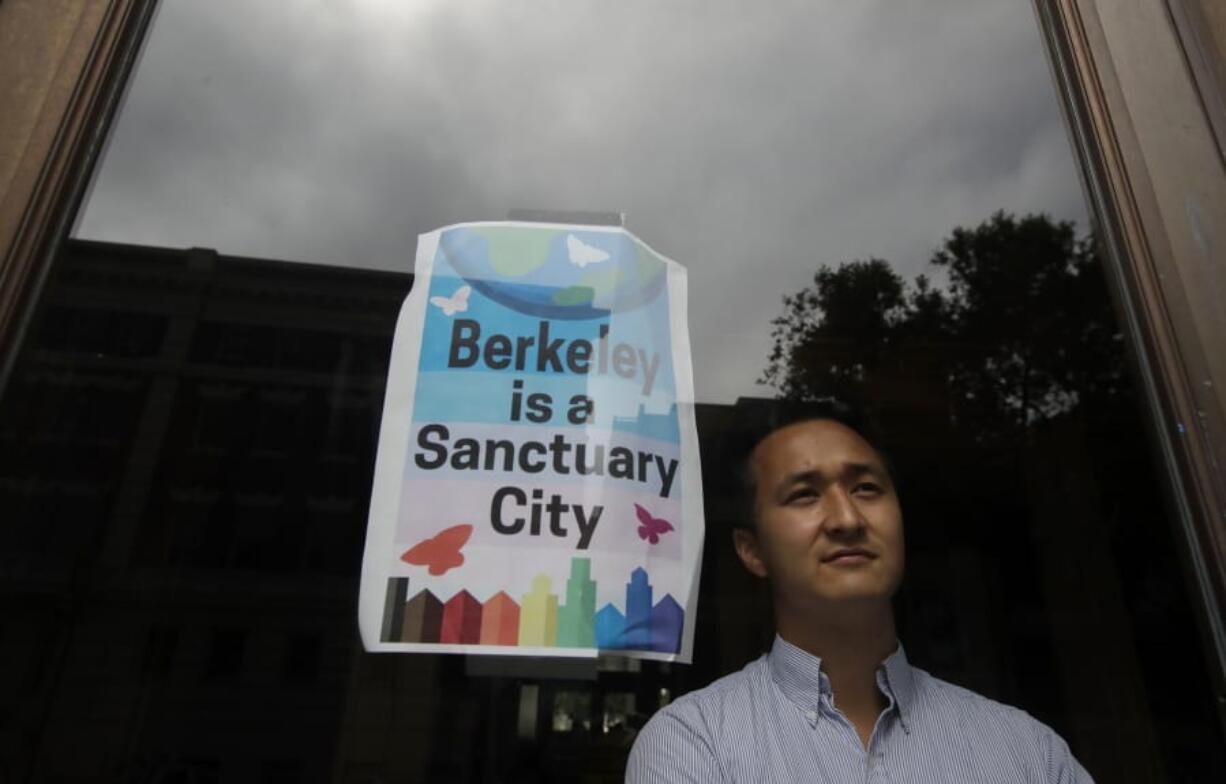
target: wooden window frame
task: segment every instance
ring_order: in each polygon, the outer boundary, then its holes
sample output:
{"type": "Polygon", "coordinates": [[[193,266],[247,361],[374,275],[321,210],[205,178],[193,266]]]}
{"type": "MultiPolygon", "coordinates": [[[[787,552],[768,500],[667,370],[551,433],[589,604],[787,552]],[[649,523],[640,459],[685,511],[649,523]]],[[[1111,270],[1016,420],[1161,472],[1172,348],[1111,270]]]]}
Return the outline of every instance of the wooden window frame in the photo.
{"type": "Polygon", "coordinates": [[[1226,126],[1218,76],[1223,72],[1222,51],[1205,43],[1226,40],[1226,24],[1204,17],[1196,0],[1033,0],[1095,226],[1106,252],[1108,281],[1123,325],[1132,345],[1136,374],[1150,414],[1147,424],[1162,461],[1171,509],[1179,531],[1208,657],[1214,665],[1216,703],[1226,725],[1226,430],[1226,308],[1212,301],[1215,290],[1226,291],[1226,267],[1214,258],[1213,240],[1220,235],[1226,248],[1226,149],[1221,132],[1226,126]]]}
{"type": "Polygon", "coordinates": [[[157,5],[156,0],[5,0],[0,3],[0,73],[6,75],[0,89],[0,394],[6,386],[26,327],[49,268],[69,230],[82,201],[157,5]]]}

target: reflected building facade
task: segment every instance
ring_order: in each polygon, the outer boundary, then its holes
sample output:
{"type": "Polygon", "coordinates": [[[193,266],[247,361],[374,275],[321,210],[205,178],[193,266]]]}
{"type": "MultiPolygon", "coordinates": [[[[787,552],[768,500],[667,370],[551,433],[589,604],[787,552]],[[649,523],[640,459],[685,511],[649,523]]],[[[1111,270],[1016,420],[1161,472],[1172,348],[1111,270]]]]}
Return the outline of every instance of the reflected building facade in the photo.
{"type": "MultiPolygon", "coordinates": [[[[558,676],[546,667],[469,682],[460,659],[434,656],[367,656],[356,636],[357,589],[382,399],[395,320],[413,276],[220,255],[207,249],[176,250],[73,240],[57,265],[0,412],[0,502],[6,510],[0,573],[10,633],[2,637],[4,701],[12,707],[0,733],[4,779],[360,781],[389,775],[413,781],[425,770],[480,775],[481,770],[565,768],[570,754],[544,750],[554,686],[537,693],[530,733],[514,718],[489,726],[494,756],[483,760],[451,750],[448,716],[466,727],[499,711],[524,712],[523,682],[544,680],[588,692],[655,695],[659,686],[637,666],[596,676],[595,671],[558,676]]],[[[578,559],[561,598],[547,585],[518,601],[499,593],[483,606],[465,592],[445,600],[425,592],[405,597],[395,630],[398,640],[515,644],[534,634],[535,644],[590,645],[598,632],[594,588],[586,559],[578,559]]],[[[624,742],[602,757],[583,741],[584,756],[617,771],[624,760],[624,742]]],[[[643,617],[643,647],[651,647],[650,616],[643,617]]]]}
{"type": "Polygon", "coordinates": [[[223,257],[205,249],[179,251],[74,241],[55,270],[0,412],[0,505],[6,510],[1,551],[7,629],[22,632],[4,635],[3,702],[10,706],[0,749],[6,780],[80,779],[189,780],[307,780],[326,778],[333,765],[353,642],[354,582],[361,556],[370,478],[392,326],[412,276],[223,257]]]}
{"type": "MultiPolygon", "coordinates": [[[[411,275],[92,242],[71,242],[56,266],[0,410],[0,575],[6,612],[1,644],[0,780],[253,781],[619,781],[635,728],[666,701],[743,665],[771,643],[766,590],[745,573],[729,544],[736,470],[731,445],[739,421],[769,401],[697,406],[707,524],[693,666],[619,660],[589,663],[433,655],[367,655],[356,637],[357,586],[392,330],[411,275]]],[[[1136,521],[1163,515],[1143,439],[1118,419],[1062,418],[1034,429],[1023,442],[990,447],[948,434],[940,354],[958,349],[929,344],[902,358],[871,391],[900,478],[908,528],[908,575],[897,607],[910,660],[942,677],[1026,709],[1058,729],[1100,780],[1184,770],[1197,775],[1223,769],[1188,607],[1172,546],[1136,521]]],[[[624,606],[597,606],[587,559],[575,559],[565,585],[536,584],[526,595],[438,597],[403,584],[388,586],[401,600],[383,628],[393,639],[497,644],[578,645],[674,650],[683,610],[670,596],[655,596],[645,569],[626,576],[624,606]]]]}

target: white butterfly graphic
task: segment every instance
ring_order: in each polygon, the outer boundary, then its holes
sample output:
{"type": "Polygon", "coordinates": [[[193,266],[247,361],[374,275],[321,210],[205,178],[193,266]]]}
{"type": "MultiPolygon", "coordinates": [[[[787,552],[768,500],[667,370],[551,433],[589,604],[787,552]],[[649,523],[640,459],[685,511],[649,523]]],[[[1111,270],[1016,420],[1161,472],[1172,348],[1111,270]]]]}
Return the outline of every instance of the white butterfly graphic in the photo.
{"type": "Polygon", "coordinates": [[[440,308],[446,316],[452,316],[459,312],[465,312],[468,308],[468,299],[471,292],[471,287],[467,285],[463,285],[450,297],[436,296],[430,297],[430,303],[440,308]]]}
{"type": "Polygon", "coordinates": [[[570,263],[582,268],[588,265],[605,261],[611,257],[609,253],[584,242],[572,234],[568,234],[566,242],[570,263]]]}

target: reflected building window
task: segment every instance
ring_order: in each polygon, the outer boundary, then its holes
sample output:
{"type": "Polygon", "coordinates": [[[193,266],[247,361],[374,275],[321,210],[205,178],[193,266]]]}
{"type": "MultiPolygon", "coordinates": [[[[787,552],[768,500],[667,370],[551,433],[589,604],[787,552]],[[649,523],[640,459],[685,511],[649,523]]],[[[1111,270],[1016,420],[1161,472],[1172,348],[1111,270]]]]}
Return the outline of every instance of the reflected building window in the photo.
{"type": "Polygon", "coordinates": [[[142,673],[157,679],[165,679],[172,670],[179,644],[179,628],[161,625],[155,625],[149,629],[141,669],[142,673]]]}
{"type": "Polygon", "coordinates": [[[212,630],[209,637],[203,675],[206,681],[216,683],[230,683],[237,682],[242,674],[247,651],[249,634],[247,630],[235,628],[218,628],[212,630]]]}
{"type": "Polygon", "coordinates": [[[312,632],[299,632],[286,636],[284,650],[281,663],[281,678],[283,683],[290,685],[308,685],[316,682],[319,676],[323,647],[323,640],[320,634],[312,632]]]}

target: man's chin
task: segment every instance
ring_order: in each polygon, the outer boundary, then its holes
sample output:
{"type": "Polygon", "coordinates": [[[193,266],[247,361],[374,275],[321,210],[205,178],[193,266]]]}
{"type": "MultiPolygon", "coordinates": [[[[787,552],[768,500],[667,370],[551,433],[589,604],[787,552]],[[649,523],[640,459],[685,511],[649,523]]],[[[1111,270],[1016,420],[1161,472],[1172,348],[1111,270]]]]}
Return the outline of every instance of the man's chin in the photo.
{"type": "Polygon", "coordinates": [[[894,591],[872,590],[865,588],[856,589],[848,588],[843,590],[833,591],[826,591],[811,595],[799,603],[816,612],[825,613],[842,614],[848,612],[867,612],[890,607],[894,591]]]}
{"type": "Polygon", "coordinates": [[[846,600],[852,601],[888,598],[894,593],[895,585],[886,576],[878,572],[863,571],[843,574],[821,575],[825,579],[815,580],[811,587],[812,594],[821,598],[836,601],[846,600]]]}
{"type": "Polygon", "coordinates": [[[885,605],[890,604],[891,594],[887,592],[877,591],[850,591],[821,597],[822,603],[833,607],[844,606],[885,605]]]}

